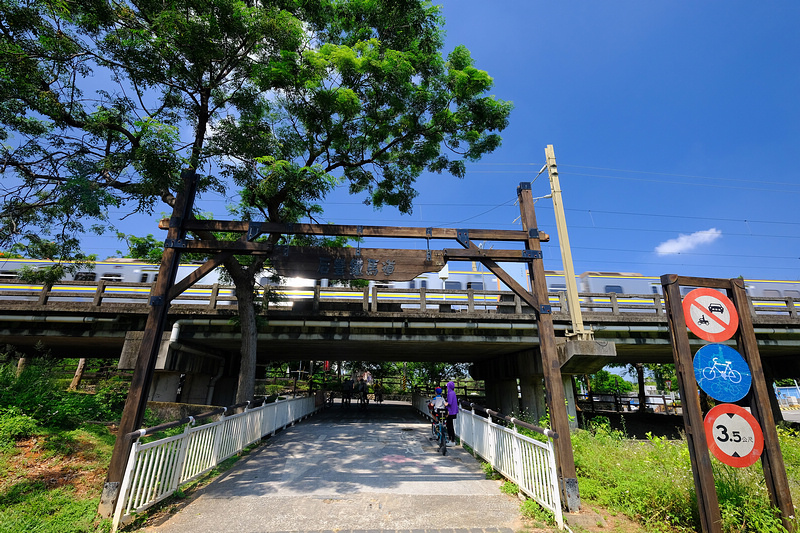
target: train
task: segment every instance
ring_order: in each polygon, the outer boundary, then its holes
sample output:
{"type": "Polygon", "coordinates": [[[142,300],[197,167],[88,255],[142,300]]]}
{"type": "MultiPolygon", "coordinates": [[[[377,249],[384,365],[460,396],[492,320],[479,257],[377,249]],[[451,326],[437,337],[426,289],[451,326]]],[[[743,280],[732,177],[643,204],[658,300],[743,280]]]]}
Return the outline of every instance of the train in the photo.
{"type": "MultiPolygon", "coordinates": [[[[479,299],[498,301],[497,292],[510,290],[479,262],[447,264],[441,272],[425,273],[410,281],[370,281],[370,285],[375,285],[382,289],[416,290],[423,288],[434,292],[465,291],[472,290],[478,293],[491,291],[495,295],[483,297],[479,299]]],[[[662,294],[661,279],[657,276],[648,276],[633,272],[588,271],[575,276],[579,293],[598,296],[582,296],[582,301],[609,301],[599,296],[613,293],[623,295],[643,295],[662,294]]],[[[64,281],[95,283],[102,280],[109,287],[116,282],[131,283],[152,283],[156,281],[160,265],[124,258],[110,258],[103,261],[95,261],[93,268],[81,269],[67,276],[64,281]]],[[[755,299],[791,299],[800,302],[800,281],[782,280],[746,279],[744,283],[748,295],[755,299]]],[[[312,296],[315,284],[334,292],[341,285],[335,281],[298,278],[283,278],[280,282],[281,292],[289,298],[303,298],[312,296]]],[[[53,261],[0,257],[0,290],[8,291],[20,286],[2,283],[16,278],[21,267],[38,268],[53,264],[53,261]]],[[[549,270],[545,272],[547,289],[556,302],[558,297],[552,295],[567,290],[563,272],[549,270]]],[[[530,281],[524,266],[514,265],[520,271],[514,272],[511,268],[507,271],[530,291],[530,281]]],[[[220,270],[215,270],[204,277],[198,285],[210,285],[220,282],[220,270]]],[[[178,271],[178,280],[186,277],[197,268],[197,264],[181,264],[178,271]]],[[[276,285],[267,274],[259,279],[263,288],[276,285]]],[[[687,293],[694,287],[681,287],[682,295],[687,293]]],[[[189,289],[201,293],[209,289],[189,289]]]]}

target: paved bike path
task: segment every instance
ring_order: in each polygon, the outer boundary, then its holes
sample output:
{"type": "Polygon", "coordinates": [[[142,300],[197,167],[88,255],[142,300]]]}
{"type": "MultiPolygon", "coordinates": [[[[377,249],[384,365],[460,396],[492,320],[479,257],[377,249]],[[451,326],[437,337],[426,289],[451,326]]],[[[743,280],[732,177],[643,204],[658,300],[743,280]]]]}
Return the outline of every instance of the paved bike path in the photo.
{"type": "Polygon", "coordinates": [[[147,533],[199,533],[229,531],[240,533],[266,533],[312,531],[403,531],[407,533],[440,530],[463,533],[508,533],[519,528],[519,500],[499,492],[499,481],[487,480],[478,462],[461,447],[448,448],[447,456],[436,453],[436,447],[430,439],[430,425],[407,404],[370,405],[366,411],[354,404],[345,408],[338,404],[277,434],[240,461],[229,471],[199,491],[196,498],[161,524],[144,528],[147,533]]]}

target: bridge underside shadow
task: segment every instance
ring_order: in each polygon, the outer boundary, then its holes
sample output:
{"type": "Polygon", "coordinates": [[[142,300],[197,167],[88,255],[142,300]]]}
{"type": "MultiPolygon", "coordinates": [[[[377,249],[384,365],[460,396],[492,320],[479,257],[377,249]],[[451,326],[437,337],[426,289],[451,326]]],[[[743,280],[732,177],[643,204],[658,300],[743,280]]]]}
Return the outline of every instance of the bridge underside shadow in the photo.
{"type": "Polygon", "coordinates": [[[405,530],[439,527],[475,529],[500,528],[517,528],[519,501],[499,492],[499,482],[486,479],[480,464],[462,448],[450,448],[446,456],[439,455],[429,437],[431,425],[407,404],[387,402],[362,409],[355,403],[348,407],[337,404],[321,413],[279,433],[239,462],[228,472],[200,491],[199,496],[182,510],[151,530],[167,533],[174,532],[248,531],[405,530]]]}

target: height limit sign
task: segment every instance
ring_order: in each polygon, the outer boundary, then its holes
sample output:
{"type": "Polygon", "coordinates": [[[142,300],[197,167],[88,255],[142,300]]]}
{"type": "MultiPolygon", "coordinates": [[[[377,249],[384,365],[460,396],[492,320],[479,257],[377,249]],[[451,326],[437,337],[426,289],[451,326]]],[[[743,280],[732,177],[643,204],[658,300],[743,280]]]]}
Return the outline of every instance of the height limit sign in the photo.
{"type": "Polygon", "coordinates": [[[708,288],[699,288],[691,291],[683,300],[683,307],[687,325],[692,332],[700,338],[712,342],[720,342],[730,339],[736,331],[738,326],[738,314],[734,305],[727,296],[716,290],[708,288]]]}

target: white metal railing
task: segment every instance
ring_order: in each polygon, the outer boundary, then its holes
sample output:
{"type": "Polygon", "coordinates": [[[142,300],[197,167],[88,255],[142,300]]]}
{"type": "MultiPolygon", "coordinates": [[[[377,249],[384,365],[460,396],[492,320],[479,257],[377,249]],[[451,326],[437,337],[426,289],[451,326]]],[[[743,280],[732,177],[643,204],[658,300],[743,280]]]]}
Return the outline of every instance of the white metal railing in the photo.
{"type": "Polygon", "coordinates": [[[226,459],[241,451],[250,444],[315,412],[315,398],[311,396],[270,403],[229,416],[222,416],[218,421],[196,427],[189,423],[182,434],[143,444],[137,439],[133,444],[115,510],[112,531],[116,531],[120,523],[125,523],[133,513],[141,511],[171,495],[177,488],[207,472],[226,459]]]}
{"type": "MultiPolygon", "coordinates": [[[[459,408],[459,413],[455,420],[454,428],[459,439],[505,477],[516,484],[522,492],[553,513],[559,529],[564,529],[561,499],[556,468],[554,448],[551,438],[545,437],[546,441],[542,442],[519,433],[515,427],[511,429],[492,422],[490,418],[477,415],[475,411],[459,408]]],[[[428,418],[427,398],[415,393],[412,398],[413,406],[428,418]]]]}

